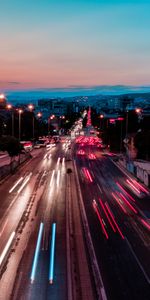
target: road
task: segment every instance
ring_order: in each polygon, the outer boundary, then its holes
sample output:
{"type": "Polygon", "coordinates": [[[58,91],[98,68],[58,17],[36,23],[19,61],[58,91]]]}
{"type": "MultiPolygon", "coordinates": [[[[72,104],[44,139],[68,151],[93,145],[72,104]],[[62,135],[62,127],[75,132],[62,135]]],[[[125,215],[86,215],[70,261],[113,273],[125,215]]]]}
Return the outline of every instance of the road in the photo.
{"type": "Polygon", "coordinates": [[[78,219],[79,214],[75,205],[75,198],[77,198],[75,187],[75,181],[72,174],[65,172],[72,167],[72,161],[70,161],[70,144],[66,142],[48,150],[43,149],[17,172],[0,186],[1,200],[0,217],[1,221],[0,252],[2,254],[12,233],[16,234],[14,235],[10,249],[1,262],[0,299],[42,299],[66,299],[73,294],[81,300],[81,289],[83,290],[82,295],[91,295],[89,299],[94,299],[88,272],[87,264],[83,252],[84,243],[80,233],[81,229],[81,225],[78,219]],[[53,224],[56,224],[56,251],[54,261],[54,277],[50,279],[49,272],[51,261],[51,256],[52,230],[53,224]],[[38,254],[38,261],[35,274],[31,277],[31,272],[33,269],[33,260],[37,243],[38,233],[42,222],[43,228],[41,243],[38,254]],[[80,267],[78,261],[78,251],[82,252],[81,258],[85,263],[85,267],[80,267]],[[75,235],[79,242],[79,247],[76,246],[76,242],[75,235]],[[76,218],[76,224],[73,223],[76,218]],[[68,261],[71,256],[71,262],[68,261]]]}
{"type": "MultiPolygon", "coordinates": [[[[1,197],[0,220],[1,218],[0,254],[2,252],[12,232],[17,232],[17,238],[20,239],[24,234],[24,228],[27,222],[28,224],[27,234],[29,237],[29,241],[24,241],[20,254],[23,252],[19,274],[19,281],[17,281],[17,299],[22,297],[21,292],[18,288],[18,283],[22,281],[21,275],[23,271],[23,282],[24,283],[28,282],[27,287],[24,292],[26,300],[32,291],[32,299],[37,299],[37,295],[41,295],[37,285],[40,281],[40,290],[42,291],[41,287],[46,283],[52,293],[54,288],[48,284],[48,273],[47,275],[48,264],[46,264],[46,268],[43,267],[46,261],[49,261],[49,247],[52,223],[57,222],[57,237],[58,241],[60,236],[64,230],[65,221],[64,214],[64,192],[65,168],[63,160],[63,153],[60,145],[59,146],[50,150],[44,150],[36,157],[31,160],[0,187],[1,197]],[[44,224],[44,231],[42,243],[42,250],[40,254],[38,269],[40,269],[41,273],[37,272],[36,284],[33,285],[29,284],[29,280],[31,271],[31,267],[36,243],[39,226],[42,221],[44,224]],[[33,205],[33,213],[28,218],[28,215],[32,209],[33,205]],[[16,184],[20,179],[20,182],[15,187],[14,183],[16,184]],[[58,202],[59,203],[58,210],[57,208],[58,202]],[[47,276],[47,280],[43,275],[47,276]],[[61,213],[59,216],[59,209],[61,213]]],[[[66,299],[66,278],[65,255],[65,243],[60,245],[57,242],[57,256],[58,256],[55,276],[58,276],[60,282],[58,282],[60,289],[57,293],[55,288],[55,299],[61,293],[62,299],[66,299]]],[[[2,276],[1,283],[3,290],[7,290],[7,280],[5,283],[5,276],[2,276]]],[[[7,271],[11,277],[15,274],[11,269],[13,265],[3,274],[8,276],[7,271]]],[[[9,262],[13,261],[11,256],[9,262]]]]}
{"type": "Polygon", "coordinates": [[[150,226],[148,216],[150,216],[149,191],[129,176],[121,171],[109,155],[104,153],[95,138],[89,137],[80,137],[73,146],[64,142],[49,150],[45,149],[39,150],[38,155],[36,155],[0,186],[1,201],[0,212],[0,253],[3,253],[8,241],[12,237],[10,249],[1,260],[0,300],[7,299],[41,300],[50,299],[82,299],[98,299],[95,290],[95,285],[91,288],[90,284],[94,282],[91,265],[93,264],[88,247],[85,248],[85,242],[82,236],[84,231],[80,219],[80,214],[77,208],[79,200],[78,187],[74,178],[75,170],[73,166],[73,161],[76,165],[82,197],[98,267],[100,271],[106,294],[108,300],[118,300],[129,299],[146,300],[150,299],[150,226]],[[56,226],[56,250],[54,261],[55,268],[53,278],[49,278],[50,257],[52,234],[52,229],[54,222],[56,226]],[[35,275],[31,279],[31,274],[39,230],[43,226],[42,238],[38,253],[38,260],[35,275]],[[73,150],[72,155],[74,159],[70,161],[71,147],[73,150]],[[72,169],[72,175],[67,174],[67,169],[72,169]],[[86,256],[82,255],[86,248],[86,256]],[[68,244],[65,236],[69,237],[68,244]]]}
{"type": "Polygon", "coordinates": [[[131,176],[131,179],[118,168],[108,155],[104,155],[93,141],[95,138],[79,138],[74,151],[76,164],[86,213],[92,240],[98,264],[102,277],[108,299],[113,300],[133,299],[146,300],[150,299],[150,226],[147,217],[150,213],[150,203],[149,205],[150,196],[147,190],[141,190],[143,186],[139,186],[131,176]]]}

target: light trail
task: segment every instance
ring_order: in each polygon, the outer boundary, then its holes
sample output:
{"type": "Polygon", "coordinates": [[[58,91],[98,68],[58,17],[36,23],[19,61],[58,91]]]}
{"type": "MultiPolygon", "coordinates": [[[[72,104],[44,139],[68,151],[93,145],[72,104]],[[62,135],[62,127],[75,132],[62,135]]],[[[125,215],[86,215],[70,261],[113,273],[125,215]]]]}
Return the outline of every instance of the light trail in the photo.
{"type": "Polygon", "coordinates": [[[41,242],[42,238],[42,236],[44,225],[42,222],[40,225],[38,236],[36,247],[34,258],[32,268],[30,279],[31,279],[31,283],[33,283],[34,282],[36,270],[37,266],[38,260],[40,249],[41,242]]]}
{"type": "Polygon", "coordinates": [[[117,202],[118,204],[125,214],[127,214],[127,212],[123,206],[120,202],[116,195],[112,192],[112,195],[117,202]]]}
{"type": "Polygon", "coordinates": [[[91,176],[89,171],[86,169],[86,172],[88,177],[91,183],[92,181],[93,183],[93,180],[91,176]]]}
{"type": "Polygon", "coordinates": [[[19,194],[23,189],[30,179],[32,175],[32,172],[31,172],[21,186],[17,192],[19,194]]]}
{"type": "Polygon", "coordinates": [[[140,194],[140,190],[135,187],[134,184],[127,179],[126,181],[129,185],[131,187],[139,194],[140,194]]]}
{"type": "Polygon", "coordinates": [[[109,216],[103,203],[101,199],[99,199],[99,201],[106,216],[114,232],[116,232],[116,230],[113,225],[109,216]]]}
{"type": "Polygon", "coordinates": [[[109,213],[109,214],[111,217],[119,233],[123,240],[125,238],[120,229],[113,215],[113,214],[110,209],[108,203],[105,203],[105,205],[107,209],[107,210],[109,213]]]}
{"type": "Polygon", "coordinates": [[[150,224],[145,221],[146,220],[141,219],[141,222],[145,225],[148,230],[150,230],[150,224]]]}
{"type": "MultiPolygon", "coordinates": [[[[123,194],[119,193],[119,194],[121,197],[125,202],[128,207],[136,214],[137,214],[137,211],[130,203],[124,196],[123,194]]],[[[118,193],[117,192],[117,194],[118,194],[118,193]]]]}
{"type": "Polygon", "coordinates": [[[50,186],[52,186],[53,181],[55,172],[55,169],[54,171],[53,169],[51,178],[50,182],[50,186]]]}
{"type": "Polygon", "coordinates": [[[57,167],[59,165],[60,161],[60,157],[58,157],[57,162],[57,167]]]}
{"type": "Polygon", "coordinates": [[[145,188],[139,183],[135,180],[133,179],[132,178],[132,182],[138,186],[142,191],[148,194],[149,194],[149,191],[145,188]]]}
{"type": "Polygon", "coordinates": [[[93,182],[93,180],[89,172],[86,168],[83,168],[84,173],[87,179],[91,182],[93,182]]]}
{"type": "Polygon", "coordinates": [[[60,179],[60,170],[58,170],[57,177],[57,182],[56,180],[57,187],[59,187],[60,179]]]}
{"type": "Polygon", "coordinates": [[[17,186],[23,179],[23,177],[21,177],[14,185],[9,191],[10,194],[17,186]]]}
{"type": "Polygon", "coordinates": [[[52,237],[51,241],[50,254],[50,260],[49,275],[49,283],[52,284],[53,284],[54,272],[54,264],[55,248],[56,232],[56,223],[53,223],[52,226],[52,237]]]}
{"type": "Polygon", "coordinates": [[[107,231],[106,230],[102,219],[99,211],[97,207],[97,204],[95,200],[93,200],[93,207],[96,213],[99,220],[100,224],[102,228],[102,230],[107,240],[109,238],[108,235],[107,231]]]}
{"type": "Polygon", "coordinates": [[[117,185],[126,195],[127,196],[134,202],[135,202],[135,199],[122,187],[117,181],[116,183],[117,185]]]}
{"type": "Polygon", "coordinates": [[[65,163],[65,157],[63,157],[62,162],[63,166],[65,163]]]}
{"type": "Polygon", "coordinates": [[[2,250],[2,254],[0,256],[0,265],[1,265],[6,255],[7,254],[10,247],[12,243],[15,236],[15,232],[13,231],[10,236],[3,251],[2,250]]]}

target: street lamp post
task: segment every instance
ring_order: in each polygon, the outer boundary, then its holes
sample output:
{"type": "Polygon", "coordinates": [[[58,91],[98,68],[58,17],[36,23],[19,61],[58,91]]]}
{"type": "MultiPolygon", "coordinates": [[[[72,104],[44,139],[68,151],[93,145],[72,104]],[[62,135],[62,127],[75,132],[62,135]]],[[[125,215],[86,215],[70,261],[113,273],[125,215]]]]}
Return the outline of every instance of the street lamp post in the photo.
{"type": "Polygon", "coordinates": [[[120,123],[120,154],[122,150],[122,123],[124,120],[124,118],[122,117],[118,117],[117,120],[120,121],[121,125],[120,123]]]}
{"type": "Polygon", "coordinates": [[[127,139],[128,131],[128,109],[126,112],[126,137],[127,139]]]}
{"type": "MultiPolygon", "coordinates": [[[[38,117],[39,120],[42,116],[42,113],[40,112],[38,112],[36,116],[38,117]]],[[[38,130],[39,128],[39,123],[38,125],[38,130]]],[[[39,135],[39,130],[38,133],[39,135]]]]}
{"type": "Polygon", "coordinates": [[[140,122],[142,118],[142,109],[140,108],[136,108],[135,111],[138,116],[138,121],[140,124],[140,122]]]}
{"type": "Polygon", "coordinates": [[[11,110],[11,135],[14,136],[14,112],[13,108],[11,104],[8,104],[7,107],[8,110],[11,110]]]}
{"type": "Polygon", "coordinates": [[[12,136],[14,136],[14,112],[13,108],[11,104],[8,104],[7,107],[8,110],[11,110],[12,123],[11,130],[12,128],[11,132],[12,130],[12,136]]]}
{"type": "Polygon", "coordinates": [[[100,126],[100,130],[104,129],[103,128],[102,123],[103,125],[103,121],[102,120],[104,119],[104,115],[102,114],[100,114],[100,121],[101,119],[100,126]]]}
{"type": "Polygon", "coordinates": [[[65,116],[63,115],[59,117],[59,122],[60,120],[59,125],[59,130],[61,130],[62,124],[62,120],[66,119],[65,118],[65,116]]]}
{"type": "Polygon", "coordinates": [[[23,110],[21,109],[18,110],[19,116],[19,143],[21,139],[21,115],[23,112],[23,110]]]}
{"type": "Polygon", "coordinates": [[[32,137],[34,141],[34,131],[35,123],[33,109],[34,111],[34,107],[31,103],[30,105],[29,103],[28,108],[30,111],[31,112],[33,113],[32,122],[32,137]]]}
{"type": "Polygon", "coordinates": [[[49,137],[50,125],[50,120],[54,119],[55,117],[55,115],[51,115],[48,119],[48,135],[49,137]]]}

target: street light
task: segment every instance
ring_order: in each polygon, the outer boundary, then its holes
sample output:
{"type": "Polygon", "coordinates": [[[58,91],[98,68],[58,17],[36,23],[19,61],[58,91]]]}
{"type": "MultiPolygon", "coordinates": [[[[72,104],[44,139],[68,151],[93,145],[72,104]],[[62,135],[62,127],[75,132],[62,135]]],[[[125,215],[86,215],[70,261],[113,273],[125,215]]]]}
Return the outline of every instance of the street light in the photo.
{"type": "Polygon", "coordinates": [[[104,129],[103,128],[103,127],[102,124],[103,126],[103,121],[102,120],[104,119],[104,115],[102,114],[101,113],[99,117],[101,121],[100,122],[100,130],[104,129]]]}
{"type": "Polygon", "coordinates": [[[59,129],[60,131],[58,132],[61,132],[63,124],[63,121],[61,120],[65,120],[65,116],[63,115],[59,117],[59,129]]]}
{"type": "Polygon", "coordinates": [[[14,113],[13,106],[11,104],[7,104],[6,108],[9,110],[11,110],[12,122],[12,136],[14,136],[14,113]]]}
{"type": "Polygon", "coordinates": [[[0,94],[0,99],[5,99],[5,98],[4,94],[0,94]]]}
{"type": "Polygon", "coordinates": [[[31,112],[33,113],[32,122],[32,135],[34,141],[34,126],[35,128],[34,123],[34,115],[33,111],[34,109],[34,105],[30,104],[29,103],[28,108],[30,111],[31,112]]]}
{"type": "Polygon", "coordinates": [[[142,112],[142,109],[140,108],[136,108],[135,111],[138,115],[139,114],[142,112]]]}
{"type": "Polygon", "coordinates": [[[53,115],[49,116],[48,121],[48,135],[49,137],[50,124],[50,120],[54,119],[55,117],[54,113],[53,115]]]}
{"type": "Polygon", "coordinates": [[[40,112],[38,112],[37,115],[38,118],[42,117],[42,113],[40,112]]]}
{"type": "Polygon", "coordinates": [[[21,109],[18,110],[19,116],[19,143],[21,139],[21,115],[23,112],[23,110],[21,109]]]}
{"type": "MultiPolygon", "coordinates": [[[[39,111],[36,115],[36,116],[39,120],[42,116],[42,113],[40,112],[39,111]]],[[[40,129],[39,122],[38,123],[38,136],[40,135],[39,132],[40,134],[40,129]]]]}

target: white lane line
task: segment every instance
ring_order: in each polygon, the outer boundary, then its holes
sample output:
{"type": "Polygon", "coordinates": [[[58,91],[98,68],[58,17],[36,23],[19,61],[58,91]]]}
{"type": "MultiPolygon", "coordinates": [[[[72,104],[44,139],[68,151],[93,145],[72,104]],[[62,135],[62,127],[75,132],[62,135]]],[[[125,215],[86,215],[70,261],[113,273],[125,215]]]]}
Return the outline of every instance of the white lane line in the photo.
{"type": "Polygon", "coordinates": [[[3,233],[6,226],[8,222],[8,218],[7,218],[0,233],[0,238],[3,233]]]}
{"type": "Polygon", "coordinates": [[[134,257],[142,272],[145,278],[148,283],[149,285],[150,283],[150,278],[148,276],[141,263],[137,257],[130,243],[126,237],[125,239],[126,241],[128,246],[134,257]]]}

